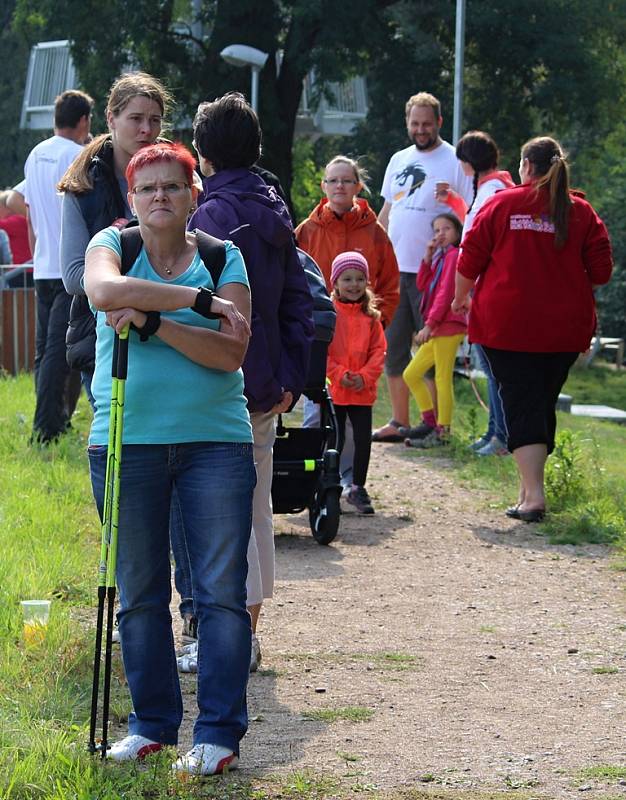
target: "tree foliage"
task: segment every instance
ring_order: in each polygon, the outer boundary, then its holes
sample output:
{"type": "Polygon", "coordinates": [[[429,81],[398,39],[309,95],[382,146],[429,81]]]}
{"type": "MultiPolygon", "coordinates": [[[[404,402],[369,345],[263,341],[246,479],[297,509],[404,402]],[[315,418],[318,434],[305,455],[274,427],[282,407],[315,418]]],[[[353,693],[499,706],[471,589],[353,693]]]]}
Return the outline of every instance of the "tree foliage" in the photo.
{"type": "Polygon", "coordinates": [[[203,0],[198,19],[194,21],[190,2],[169,0],[109,0],[105,3],[93,3],[82,0],[17,0],[14,26],[30,38],[69,38],[72,43],[72,52],[83,86],[101,102],[114,78],[125,68],[141,68],[165,80],[180,103],[179,121],[190,116],[198,102],[234,89],[248,93],[250,72],[227,65],[218,55],[225,46],[235,43],[247,44],[267,52],[269,57],[261,74],[260,111],[265,136],[265,165],[277,172],[288,189],[292,179],[291,151],[297,110],[300,102],[304,77],[314,67],[321,81],[339,80],[361,69],[367,56],[369,32],[384,26],[384,12],[393,0],[362,0],[357,4],[338,5],[328,0],[311,3],[307,0],[239,0],[235,2],[203,0]],[[195,32],[195,22],[203,24],[204,36],[198,36],[195,32]]]}
{"type": "Polygon", "coordinates": [[[588,191],[588,197],[608,227],[612,242],[615,260],[615,270],[610,283],[597,292],[599,312],[599,327],[602,335],[622,338],[626,339],[626,228],[624,224],[624,210],[626,206],[626,123],[619,119],[614,130],[603,141],[581,153],[576,171],[585,176],[585,187],[588,191]]]}
{"type": "Polygon", "coordinates": [[[12,186],[23,178],[23,165],[29,151],[42,136],[39,132],[24,132],[19,130],[19,125],[22,102],[22,91],[25,86],[29,52],[29,42],[12,28],[11,24],[15,4],[14,0],[0,0],[0,51],[2,55],[4,67],[0,67],[0,124],[2,132],[3,147],[0,151],[0,187],[12,186]]]}
{"type": "MultiPolygon", "coordinates": [[[[626,82],[621,53],[626,42],[626,4],[601,0],[529,0],[513,9],[509,0],[468,0],[467,7],[463,130],[482,129],[492,133],[503,154],[503,166],[513,172],[517,167],[520,145],[533,135],[551,134],[561,138],[574,155],[605,136],[614,127],[616,116],[615,102],[626,82]]],[[[419,90],[431,91],[442,101],[445,138],[451,137],[454,61],[455,5],[445,0],[396,3],[387,15],[392,33],[385,48],[372,51],[366,71],[371,111],[355,137],[352,148],[368,155],[379,186],[390,154],[407,143],[404,128],[404,101],[419,90]]]]}
{"type": "MultiPolygon", "coordinates": [[[[361,74],[367,78],[369,101],[368,118],[349,139],[320,141],[296,149],[301,172],[293,188],[306,196],[297,199],[298,217],[304,216],[317,197],[317,170],[339,149],[353,156],[363,155],[375,194],[391,153],[407,144],[403,108],[409,95],[428,89],[442,100],[445,138],[451,138],[454,63],[455,5],[451,0],[369,0],[340,4],[325,0],[200,0],[198,19],[193,19],[192,0],[0,0],[1,41],[5,67],[0,69],[0,119],[4,144],[0,165],[5,182],[18,179],[25,156],[39,134],[18,135],[19,109],[29,46],[36,41],[69,38],[83,87],[97,99],[101,126],[104,101],[112,80],[124,69],[142,68],[165,80],[179,102],[175,125],[189,120],[197,103],[233,89],[249,94],[250,72],[227,65],[218,54],[228,43],[250,44],[270,54],[260,78],[260,114],[264,132],[264,164],[278,174],[287,190],[293,185],[292,151],[296,117],[305,75],[314,69],[321,92],[326,83],[361,74]]],[[[475,128],[489,130],[501,147],[503,167],[516,171],[520,145],[534,134],[553,134],[562,140],[574,158],[576,183],[584,188],[608,223],[619,267],[612,284],[600,293],[603,333],[626,335],[626,238],[621,218],[626,199],[626,127],[622,121],[626,107],[626,4],[621,0],[530,0],[513,7],[508,0],[467,0],[464,130],[475,128]]]]}

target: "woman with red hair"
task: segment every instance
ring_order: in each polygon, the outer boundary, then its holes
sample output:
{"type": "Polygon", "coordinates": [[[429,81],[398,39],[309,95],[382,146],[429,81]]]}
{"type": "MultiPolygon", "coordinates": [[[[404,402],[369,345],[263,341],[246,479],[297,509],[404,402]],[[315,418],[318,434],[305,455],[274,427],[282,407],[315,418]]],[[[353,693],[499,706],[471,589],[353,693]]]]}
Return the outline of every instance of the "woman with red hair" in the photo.
{"type": "Polygon", "coordinates": [[[96,315],[96,366],[92,385],[96,409],[89,441],[89,458],[94,495],[100,512],[103,505],[114,333],[130,325],[120,499],[117,580],[120,592],[119,628],[125,669],[133,705],[127,736],[113,745],[107,756],[115,760],[138,760],[168,745],[176,745],[183,712],[169,608],[171,595],[169,528],[171,505],[176,502],[182,517],[189,556],[199,634],[197,717],[192,750],[173,764],[175,771],[206,775],[237,766],[239,743],[247,728],[246,689],[250,657],[250,619],[246,609],[246,572],[255,479],[250,421],[243,392],[242,364],[249,337],[250,297],[244,262],[237,247],[225,241],[225,265],[216,286],[199,254],[195,234],[185,228],[195,196],[193,155],[181,145],[161,143],[140,149],[127,166],[128,203],[138,220],[143,246],[132,267],[121,275],[121,233],[114,225],[95,234],[86,252],[85,289],[96,315]]]}

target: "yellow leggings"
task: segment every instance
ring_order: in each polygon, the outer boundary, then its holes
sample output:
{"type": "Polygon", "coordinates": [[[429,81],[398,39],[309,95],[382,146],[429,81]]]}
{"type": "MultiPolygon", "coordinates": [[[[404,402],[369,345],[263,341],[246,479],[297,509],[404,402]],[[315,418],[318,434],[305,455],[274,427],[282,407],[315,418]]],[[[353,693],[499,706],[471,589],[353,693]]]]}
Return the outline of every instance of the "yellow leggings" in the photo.
{"type": "Polygon", "coordinates": [[[435,368],[435,381],[437,392],[437,424],[443,426],[450,426],[454,402],[453,383],[453,369],[457,350],[464,337],[464,333],[448,336],[434,337],[420,347],[410,363],[403,372],[403,379],[415,398],[421,413],[433,410],[433,403],[431,395],[422,378],[434,364],[435,368]]]}

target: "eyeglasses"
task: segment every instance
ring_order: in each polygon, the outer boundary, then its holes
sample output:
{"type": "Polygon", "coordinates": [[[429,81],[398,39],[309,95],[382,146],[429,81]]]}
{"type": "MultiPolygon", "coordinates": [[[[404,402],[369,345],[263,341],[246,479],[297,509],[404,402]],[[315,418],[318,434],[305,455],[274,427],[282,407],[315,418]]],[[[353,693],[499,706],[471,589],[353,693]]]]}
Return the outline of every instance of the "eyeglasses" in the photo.
{"type": "Polygon", "coordinates": [[[342,185],[355,185],[359,182],[354,179],[330,178],[332,179],[324,179],[325,183],[331,186],[342,185]]]}
{"type": "Polygon", "coordinates": [[[159,189],[161,190],[164,195],[178,195],[186,189],[190,189],[187,183],[173,183],[159,184],[149,184],[136,186],[132,189],[132,193],[142,198],[150,198],[156,195],[159,189]]]}

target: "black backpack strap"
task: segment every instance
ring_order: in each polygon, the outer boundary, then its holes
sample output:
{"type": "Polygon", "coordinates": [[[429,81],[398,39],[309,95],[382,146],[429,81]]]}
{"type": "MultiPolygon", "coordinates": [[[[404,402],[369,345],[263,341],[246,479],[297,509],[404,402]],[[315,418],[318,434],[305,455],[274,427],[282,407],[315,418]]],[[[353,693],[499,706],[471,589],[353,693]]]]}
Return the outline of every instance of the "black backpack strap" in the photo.
{"type": "Polygon", "coordinates": [[[120,239],[122,252],[121,261],[121,274],[126,275],[137,259],[143,245],[143,242],[137,221],[133,220],[126,225],[120,232],[120,239]]]}
{"type": "Polygon", "coordinates": [[[216,290],[225,264],[226,258],[226,249],[223,241],[201,230],[195,229],[194,233],[196,237],[197,245],[200,256],[211,276],[213,281],[213,286],[216,290]]]}
{"type": "MultiPolygon", "coordinates": [[[[197,245],[200,256],[213,281],[214,288],[216,289],[226,261],[226,254],[224,242],[202,231],[196,229],[194,233],[196,237],[197,245]]],[[[133,219],[120,233],[120,238],[122,251],[121,264],[121,274],[125,276],[136,261],[143,245],[143,241],[137,221],[133,219]]]]}

